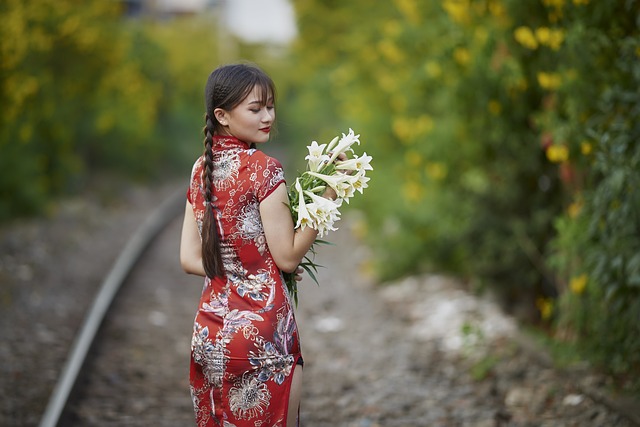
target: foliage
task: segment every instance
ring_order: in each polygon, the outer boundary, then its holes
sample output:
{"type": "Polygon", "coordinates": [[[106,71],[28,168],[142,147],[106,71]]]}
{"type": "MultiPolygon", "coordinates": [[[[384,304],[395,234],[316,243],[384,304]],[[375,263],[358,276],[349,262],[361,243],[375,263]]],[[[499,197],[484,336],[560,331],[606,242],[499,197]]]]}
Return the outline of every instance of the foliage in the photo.
{"type": "Polygon", "coordinates": [[[640,217],[638,152],[640,47],[637,0],[594,1],[584,0],[453,0],[434,1],[398,0],[376,4],[374,9],[364,0],[347,1],[295,0],[300,36],[294,51],[297,122],[302,123],[300,132],[321,135],[325,124],[358,127],[378,162],[369,195],[356,203],[366,214],[372,243],[377,250],[378,272],[382,280],[429,269],[450,270],[482,286],[495,286],[508,301],[522,301],[537,308],[542,321],[555,322],[558,339],[575,339],[612,372],[622,373],[639,367],[640,342],[637,321],[640,311],[638,289],[640,217]]]}
{"type": "Polygon", "coordinates": [[[9,0],[0,5],[0,98],[4,112],[0,119],[0,195],[0,220],[24,214],[41,212],[53,197],[82,188],[89,176],[102,169],[117,170],[138,177],[160,177],[192,160],[195,146],[199,151],[198,135],[201,124],[201,89],[208,73],[215,63],[215,44],[206,23],[176,21],[157,25],[125,20],[116,2],[89,1],[79,7],[71,0],[25,2],[9,0]],[[196,54],[183,46],[197,44],[210,55],[196,54]],[[178,144],[186,135],[196,143],[178,144]]]}

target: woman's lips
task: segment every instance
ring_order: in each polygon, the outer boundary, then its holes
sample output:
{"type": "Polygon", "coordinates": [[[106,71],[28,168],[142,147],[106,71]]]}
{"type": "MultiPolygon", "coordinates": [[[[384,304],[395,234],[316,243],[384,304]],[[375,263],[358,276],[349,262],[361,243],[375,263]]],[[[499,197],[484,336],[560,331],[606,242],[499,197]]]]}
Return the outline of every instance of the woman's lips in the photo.
{"type": "Polygon", "coordinates": [[[265,133],[269,133],[270,131],[270,127],[264,127],[266,128],[262,128],[259,130],[265,133]]]}

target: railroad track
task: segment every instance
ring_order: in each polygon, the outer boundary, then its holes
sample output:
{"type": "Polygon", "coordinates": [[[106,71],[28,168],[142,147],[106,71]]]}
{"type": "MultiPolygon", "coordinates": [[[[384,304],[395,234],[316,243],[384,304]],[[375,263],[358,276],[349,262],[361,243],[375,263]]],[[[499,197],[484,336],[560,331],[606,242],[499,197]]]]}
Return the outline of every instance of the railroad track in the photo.
{"type": "Polygon", "coordinates": [[[83,369],[87,364],[87,359],[105,318],[112,306],[114,299],[131,273],[147,250],[150,244],[182,212],[184,204],[184,192],[180,190],[171,196],[153,212],[130,238],[102,283],[98,291],[73,344],[39,425],[41,427],[55,427],[59,424],[66,409],[75,386],[83,373],[83,369]]]}
{"type": "MultiPolygon", "coordinates": [[[[336,250],[321,252],[319,263],[332,266],[319,272],[321,286],[308,286],[297,313],[305,352],[305,383],[302,411],[303,421],[310,426],[349,425],[469,425],[484,420],[484,425],[503,425],[492,419],[513,417],[515,425],[524,425],[524,420],[558,420],[558,425],[611,426],[635,426],[631,417],[619,409],[576,390],[572,384],[535,361],[525,351],[511,354],[492,369],[493,374],[482,381],[471,381],[459,359],[447,359],[432,344],[411,339],[407,334],[407,318],[396,313],[363,280],[354,266],[367,254],[353,245],[345,223],[343,232],[335,234],[336,250]],[[532,410],[529,401],[510,404],[517,392],[528,392],[532,402],[544,402],[536,411],[532,410]],[[585,399],[580,405],[568,406],[562,402],[568,396],[585,399]]],[[[85,324],[80,335],[94,336],[80,347],[77,339],[40,426],[173,426],[194,424],[188,390],[189,343],[193,316],[202,283],[199,278],[182,274],[177,261],[180,222],[176,215],[182,211],[184,196],[179,194],[156,211],[131,239],[104,283],[94,303],[102,312],[102,320],[94,320],[91,329],[85,324]]],[[[411,306],[416,297],[404,303],[411,306]]]]}

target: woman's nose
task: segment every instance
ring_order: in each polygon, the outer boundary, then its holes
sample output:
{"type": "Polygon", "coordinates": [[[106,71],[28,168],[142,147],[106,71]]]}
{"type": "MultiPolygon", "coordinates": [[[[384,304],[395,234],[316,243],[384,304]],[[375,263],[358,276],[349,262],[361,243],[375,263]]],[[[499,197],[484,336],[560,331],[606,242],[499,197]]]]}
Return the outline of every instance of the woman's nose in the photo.
{"type": "Polygon", "coordinates": [[[262,117],[262,121],[265,122],[269,123],[274,121],[275,116],[275,112],[276,111],[272,110],[265,109],[265,112],[262,117]]]}

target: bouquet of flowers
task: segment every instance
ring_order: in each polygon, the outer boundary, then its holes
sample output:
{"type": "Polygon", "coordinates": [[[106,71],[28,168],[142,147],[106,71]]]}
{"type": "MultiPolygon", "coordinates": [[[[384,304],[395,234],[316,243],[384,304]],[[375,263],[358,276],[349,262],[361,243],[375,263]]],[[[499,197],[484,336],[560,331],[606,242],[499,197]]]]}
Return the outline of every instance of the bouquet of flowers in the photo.
{"type": "MultiPolygon", "coordinates": [[[[349,129],[348,135],[343,133],[341,137],[337,136],[327,144],[318,145],[315,140],[307,148],[309,153],[305,158],[307,165],[306,170],[295,179],[288,192],[290,209],[296,229],[308,227],[318,230],[319,234],[309,253],[315,255],[315,245],[325,243],[321,238],[330,231],[337,230],[334,223],[340,219],[340,207],[358,192],[362,194],[370,178],[366,176],[366,171],[373,169],[371,165],[372,157],[364,153],[360,157],[355,153],[352,147],[355,143],[360,144],[359,135],[355,135],[353,130],[349,129]],[[337,193],[337,199],[333,201],[322,196],[328,185],[337,193]],[[346,154],[351,152],[351,158],[346,154]]],[[[285,274],[285,280],[288,291],[297,305],[297,284],[294,273],[285,274]]],[[[310,276],[317,283],[315,274],[319,266],[307,255],[300,265],[310,276]]]]}

